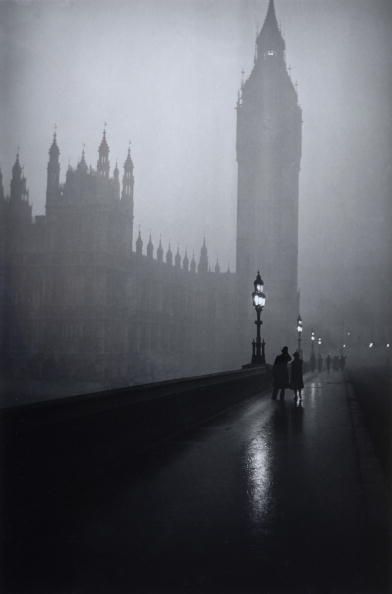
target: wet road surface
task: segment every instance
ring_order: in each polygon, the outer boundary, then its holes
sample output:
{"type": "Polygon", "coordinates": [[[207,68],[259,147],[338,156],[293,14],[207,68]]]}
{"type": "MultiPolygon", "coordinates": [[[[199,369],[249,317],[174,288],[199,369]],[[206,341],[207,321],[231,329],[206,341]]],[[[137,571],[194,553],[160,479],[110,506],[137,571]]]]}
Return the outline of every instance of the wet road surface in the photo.
{"type": "Polygon", "coordinates": [[[289,391],[284,402],[272,401],[269,394],[261,394],[221,414],[191,433],[166,441],[160,448],[137,459],[131,458],[115,483],[108,477],[93,494],[76,493],[64,502],[58,492],[35,511],[35,519],[20,550],[20,567],[13,561],[14,571],[26,576],[13,591],[88,593],[157,593],[161,592],[206,593],[360,593],[389,592],[385,535],[369,526],[346,386],[340,373],[312,378],[306,385],[302,406],[296,406],[289,391]]]}

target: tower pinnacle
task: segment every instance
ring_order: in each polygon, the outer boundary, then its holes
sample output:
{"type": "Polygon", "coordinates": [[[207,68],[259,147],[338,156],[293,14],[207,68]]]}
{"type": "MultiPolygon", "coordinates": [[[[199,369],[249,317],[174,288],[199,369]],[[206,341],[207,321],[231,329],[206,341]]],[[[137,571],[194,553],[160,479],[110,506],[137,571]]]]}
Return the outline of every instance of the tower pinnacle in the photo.
{"type": "Polygon", "coordinates": [[[283,55],[285,48],[285,43],[278,24],[275,11],[274,0],[270,0],[266,17],[262,28],[256,40],[257,50],[257,58],[264,57],[273,56],[277,54],[279,55],[283,55]]]}
{"type": "Polygon", "coordinates": [[[106,130],[104,127],[103,135],[98,151],[99,156],[97,164],[97,168],[98,174],[103,175],[101,176],[109,177],[109,171],[110,167],[109,158],[109,147],[106,138],[106,130]]]}

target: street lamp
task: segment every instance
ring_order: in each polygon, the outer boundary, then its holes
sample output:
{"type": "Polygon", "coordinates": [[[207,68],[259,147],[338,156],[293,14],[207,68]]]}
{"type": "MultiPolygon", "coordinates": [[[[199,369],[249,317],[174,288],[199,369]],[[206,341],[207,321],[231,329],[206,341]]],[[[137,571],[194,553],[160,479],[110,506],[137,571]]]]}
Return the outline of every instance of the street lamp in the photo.
{"type": "Polygon", "coordinates": [[[261,365],[265,365],[265,341],[261,342],[260,329],[262,324],[261,317],[261,313],[265,305],[266,297],[263,291],[264,289],[264,284],[259,271],[254,282],[254,290],[252,293],[252,301],[255,308],[257,317],[255,323],[257,328],[256,341],[252,343],[253,348],[252,353],[252,364],[261,365]]]}
{"type": "Polygon", "coordinates": [[[318,344],[318,350],[320,356],[321,353],[321,349],[322,341],[321,337],[319,337],[317,342],[318,344]]]}
{"type": "Polygon", "coordinates": [[[311,355],[310,362],[312,371],[316,370],[315,369],[315,365],[316,365],[314,349],[315,335],[315,333],[312,329],[311,334],[311,355]]]}
{"type": "Polygon", "coordinates": [[[301,339],[302,338],[303,324],[302,319],[300,315],[298,315],[297,321],[297,325],[298,345],[298,352],[301,358],[302,358],[301,339]]]}

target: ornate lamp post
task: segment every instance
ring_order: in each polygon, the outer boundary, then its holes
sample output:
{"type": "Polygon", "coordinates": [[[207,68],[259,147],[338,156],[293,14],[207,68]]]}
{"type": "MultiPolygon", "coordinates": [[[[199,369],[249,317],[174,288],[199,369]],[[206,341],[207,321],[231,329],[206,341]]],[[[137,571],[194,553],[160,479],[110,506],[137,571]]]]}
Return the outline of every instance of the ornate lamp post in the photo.
{"type": "Polygon", "coordinates": [[[297,349],[300,356],[302,359],[301,337],[302,339],[303,324],[302,319],[300,315],[298,315],[297,321],[297,325],[298,345],[298,349],[297,349]]]}
{"type": "Polygon", "coordinates": [[[252,293],[252,299],[256,312],[257,317],[255,322],[257,330],[256,337],[256,341],[253,341],[252,346],[253,347],[252,354],[252,364],[259,365],[265,365],[265,341],[261,342],[260,328],[262,324],[261,317],[261,313],[264,307],[266,301],[266,297],[263,291],[264,287],[264,284],[259,271],[254,282],[254,290],[252,293]]]}

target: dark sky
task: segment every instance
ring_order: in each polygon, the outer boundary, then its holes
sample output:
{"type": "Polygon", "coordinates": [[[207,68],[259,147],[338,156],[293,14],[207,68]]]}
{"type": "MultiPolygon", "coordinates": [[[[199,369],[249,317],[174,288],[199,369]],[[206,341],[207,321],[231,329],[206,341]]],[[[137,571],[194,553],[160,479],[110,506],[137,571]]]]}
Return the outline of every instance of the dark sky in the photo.
{"type": "MultiPolygon", "coordinates": [[[[0,160],[6,184],[18,144],[36,214],[43,213],[47,152],[55,122],[57,126],[63,177],[68,163],[75,165],[85,142],[87,161],[95,165],[98,146],[105,120],[113,167],[116,159],[122,167],[130,139],[135,167],[135,223],[145,235],[151,231],[153,239],[198,252],[205,234],[213,264],[218,256],[222,266],[234,268],[236,209],[235,105],[242,67],[248,76],[253,62],[255,36],[265,17],[268,0],[217,0],[33,1],[0,2],[1,42],[1,147],[0,160]]],[[[312,318],[321,301],[327,309],[343,302],[360,301],[368,317],[385,304],[390,290],[390,255],[392,123],[391,111],[392,35],[392,4],[386,0],[275,0],[276,12],[286,41],[287,57],[303,111],[303,153],[300,186],[300,281],[304,314],[312,318]]]]}

